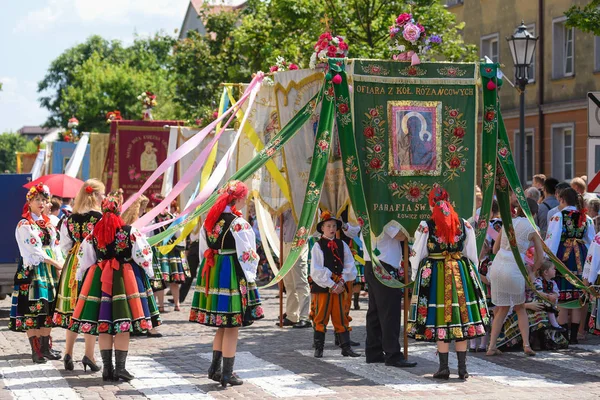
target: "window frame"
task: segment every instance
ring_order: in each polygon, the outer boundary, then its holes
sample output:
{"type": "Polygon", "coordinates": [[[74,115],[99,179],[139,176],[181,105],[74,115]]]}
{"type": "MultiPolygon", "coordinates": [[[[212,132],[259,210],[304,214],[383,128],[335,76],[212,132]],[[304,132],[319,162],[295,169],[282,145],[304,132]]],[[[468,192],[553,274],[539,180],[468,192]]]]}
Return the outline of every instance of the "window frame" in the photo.
{"type": "Polygon", "coordinates": [[[567,17],[565,16],[552,19],[552,79],[558,79],[572,77],[575,75],[575,32],[574,28],[566,28],[567,17]],[[568,73],[566,71],[566,59],[567,61],[566,52],[566,32],[570,29],[572,33],[571,37],[572,43],[572,71],[568,73]],[[555,43],[556,31],[558,25],[563,31],[562,35],[561,52],[560,62],[561,62],[559,74],[557,72],[559,66],[556,65],[555,54],[558,45],[555,43]]]}
{"type": "Polygon", "coordinates": [[[600,36],[594,36],[594,67],[593,71],[596,72],[600,72],[600,36]]]}
{"type": "MultiPolygon", "coordinates": [[[[557,161],[553,159],[555,155],[554,153],[555,141],[555,130],[561,129],[561,135],[564,135],[564,131],[568,129],[571,131],[572,138],[571,151],[571,177],[569,180],[575,177],[575,157],[574,153],[576,136],[575,133],[575,122],[569,122],[565,123],[559,123],[551,125],[551,162],[553,166],[557,165],[557,161]]],[[[551,170],[551,175],[560,181],[567,180],[565,172],[566,172],[565,164],[564,159],[564,155],[563,153],[562,167],[562,174],[559,179],[558,173],[557,175],[554,170],[551,170]]],[[[564,138],[563,140],[563,148],[564,146],[564,138]]]]}
{"type": "Polygon", "coordinates": [[[500,63],[500,48],[499,33],[497,32],[495,33],[488,34],[480,37],[480,55],[482,59],[484,56],[488,56],[492,61],[500,63]],[[497,61],[493,60],[492,55],[484,54],[484,52],[490,50],[491,50],[491,40],[495,40],[498,45],[497,47],[498,51],[497,57],[497,61]],[[486,42],[490,42],[490,46],[486,46],[486,47],[485,51],[483,45],[486,42]]]}
{"type": "MultiPolygon", "coordinates": [[[[528,179],[525,184],[531,185],[533,181],[534,172],[535,168],[535,159],[536,161],[535,152],[535,128],[525,128],[526,143],[527,146],[527,137],[531,136],[532,139],[531,144],[532,149],[531,154],[532,161],[531,164],[531,180],[528,179]]],[[[518,134],[519,136],[520,130],[516,128],[513,132],[513,142],[515,146],[512,152],[516,161],[520,155],[519,153],[518,157],[516,151],[518,147],[517,138],[518,134]]],[[[526,172],[525,174],[527,180],[527,166],[528,167],[527,163],[527,159],[525,159],[526,172]]],[[[517,167],[517,165],[514,166],[517,167]]]]}

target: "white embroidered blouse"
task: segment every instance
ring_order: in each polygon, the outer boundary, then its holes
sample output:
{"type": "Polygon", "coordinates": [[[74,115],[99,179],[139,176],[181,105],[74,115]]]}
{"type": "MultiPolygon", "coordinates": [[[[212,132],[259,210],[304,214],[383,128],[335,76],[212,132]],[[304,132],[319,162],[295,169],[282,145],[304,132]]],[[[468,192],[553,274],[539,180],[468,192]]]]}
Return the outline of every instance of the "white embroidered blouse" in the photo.
{"type": "MultiPolygon", "coordinates": [[[[336,283],[331,279],[332,271],[324,265],[324,255],[319,244],[315,243],[311,250],[311,262],[310,275],[313,281],[319,286],[323,288],[332,288],[336,283]]],[[[353,281],[356,277],[357,271],[352,253],[348,245],[342,241],[344,258],[343,262],[344,266],[342,275],[342,279],[346,282],[353,281]]]]}
{"type": "MultiPolygon", "coordinates": [[[[26,219],[21,219],[18,224],[15,233],[16,240],[18,244],[19,250],[25,267],[31,267],[36,266],[49,257],[43,248],[42,238],[44,233],[42,229],[36,224],[32,224],[26,219]]],[[[55,261],[62,263],[64,262],[58,243],[56,229],[50,222],[45,225],[50,236],[49,245],[56,255],[55,261]]],[[[31,216],[35,222],[42,218],[32,213],[31,216]]]]}

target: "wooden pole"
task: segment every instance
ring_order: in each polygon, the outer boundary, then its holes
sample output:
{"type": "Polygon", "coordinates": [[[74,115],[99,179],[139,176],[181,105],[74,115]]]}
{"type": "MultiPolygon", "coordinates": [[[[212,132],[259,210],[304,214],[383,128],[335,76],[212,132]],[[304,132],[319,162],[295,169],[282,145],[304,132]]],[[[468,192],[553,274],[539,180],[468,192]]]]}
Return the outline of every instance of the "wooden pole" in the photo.
{"type": "MultiPolygon", "coordinates": [[[[409,293],[408,287],[404,287],[403,323],[404,353],[404,358],[408,361],[408,334],[407,327],[409,304],[409,293]]],[[[409,281],[408,275],[409,269],[409,253],[408,238],[406,238],[403,243],[404,243],[403,249],[404,275],[404,284],[407,285],[409,281]]]]}
{"type": "MultiPolygon", "coordinates": [[[[284,220],[283,213],[280,213],[280,250],[279,265],[280,271],[283,266],[284,262],[284,235],[283,230],[284,220]]],[[[279,323],[280,328],[283,328],[283,293],[284,285],[283,281],[278,282],[279,292],[279,317],[280,325],[279,323]]]]}

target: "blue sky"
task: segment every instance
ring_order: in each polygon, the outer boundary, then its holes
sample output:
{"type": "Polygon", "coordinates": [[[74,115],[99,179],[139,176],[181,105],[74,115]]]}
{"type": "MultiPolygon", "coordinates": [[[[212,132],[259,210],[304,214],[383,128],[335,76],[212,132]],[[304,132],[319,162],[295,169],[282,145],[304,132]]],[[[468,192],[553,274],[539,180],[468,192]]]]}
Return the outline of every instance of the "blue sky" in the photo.
{"type": "Polygon", "coordinates": [[[0,80],[3,84],[3,90],[0,94],[0,132],[15,131],[24,125],[38,125],[44,122],[48,114],[38,103],[37,83],[43,78],[50,63],[66,49],[85,40],[89,35],[97,34],[109,39],[118,39],[126,43],[132,43],[135,34],[148,35],[160,30],[172,34],[181,27],[189,2],[188,0],[28,0],[24,1],[8,0],[0,0],[0,80]]]}

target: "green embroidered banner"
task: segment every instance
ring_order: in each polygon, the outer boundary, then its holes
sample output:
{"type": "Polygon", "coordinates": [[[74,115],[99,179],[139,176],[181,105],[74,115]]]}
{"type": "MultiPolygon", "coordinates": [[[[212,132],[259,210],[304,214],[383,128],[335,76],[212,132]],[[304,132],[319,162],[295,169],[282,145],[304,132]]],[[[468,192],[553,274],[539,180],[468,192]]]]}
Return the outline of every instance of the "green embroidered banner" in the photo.
{"type": "MultiPolygon", "coordinates": [[[[366,60],[354,60],[350,67],[353,84],[353,120],[355,145],[357,152],[357,163],[362,181],[371,230],[378,237],[388,223],[399,224],[406,235],[412,237],[420,221],[431,217],[427,197],[434,184],[442,185],[449,192],[457,211],[461,217],[468,218],[473,215],[476,157],[476,151],[478,91],[476,86],[478,75],[477,63],[422,63],[416,66],[401,62],[366,60]]],[[[346,164],[355,161],[346,159],[346,164]]]]}
{"type": "MultiPolygon", "coordinates": [[[[282,147],[311,117],[317,105],[321,100],[323,93],[322,91],[316,95],[282,128],[254,158],[230,177],[230,180],[236,180],[245,181],[277,153],[282,147]]],[[[192,220],[207,212],[217,199],[218,195],[216,190],[205,202],[178,224],[171,227],[157,235],[150,237],[147,241],[153,246],[159,243],[165,238],[177,231],[181,226],[186,224],[192,220]]]]}

